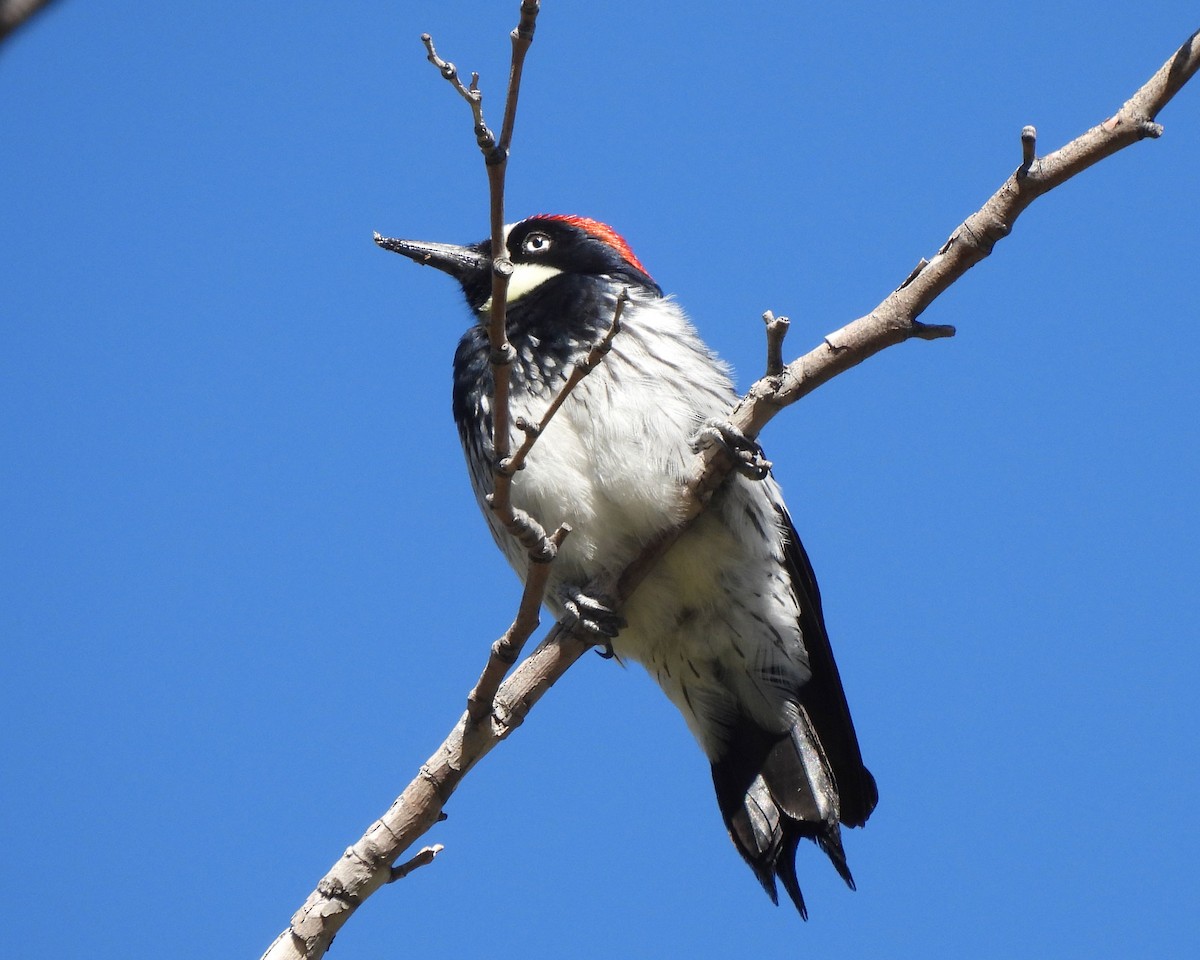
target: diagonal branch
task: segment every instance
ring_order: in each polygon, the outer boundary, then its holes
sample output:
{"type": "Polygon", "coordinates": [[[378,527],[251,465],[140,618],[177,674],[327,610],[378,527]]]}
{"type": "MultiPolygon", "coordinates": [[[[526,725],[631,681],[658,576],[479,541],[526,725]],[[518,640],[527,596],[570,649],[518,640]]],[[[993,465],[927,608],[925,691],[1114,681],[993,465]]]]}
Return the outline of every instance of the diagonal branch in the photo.
{"type": "Polygon", "coordinates": [[[35,14],[50,4],[53,0],[0,0],[0,40],[3,40],[35,14]]]}
{"type": "MultiPolygon", "coordinates": [[[[829,380],[889,346],[911,339],[933,339],[953,335],[953,328],[920,324],[916,318],[967,270],[988,255],[996,242],[1010,232],[1014,220],[1032,201],[1103,158],[1148,136],[1160,135],[1155,116],[1200,67],[1199,31],[1111,118],[1044,158],[1029,157],[1035,145],[1026,145],[1024,163],[980,209],[955,230],[933,259],[920,266],[872,312],[827,336],[822,343],[778,372],[769,370],[738,403],[729,419],[751,437],[781,410],[829,380]]],[[[530,708],[591,645],[583,630],[560,620],[499,689],[491,716],[476,725],[466,713],[389,810],[337,861],[264,956],[264,960],[322,957],[333,937],[361,902],[392,877],[392,863],[440,818],[444,804],[470,769],[523,722],[530,708]]],[[[716,444],[697,455],[688,493],[686,517],[656,540],[611,583],[598,586],[619,604],[627,599],[652,566],[703,509],[734,466],[730,457],[716,444]]]]}
{"type": "Polygon", "coordinates": [[[492,712],[496,695],[507,672],[516,663],[527,640],[540,624],[540,611],[550,575],[551,565],[557,550],[571,530],[569,524],[562,524],[548,539],[556,552],[545,556],[531,555],[516,616],[507,631],[492,644],[484,671],[467,697],[467,715],[472,723],[480,723],[492,712]]]}
{"type": "Polygon", "coordinates": [[[827,336],[822,344],[788,365],[778,378],[766,377],[754,384],[737,406],[730,420],[749,436],[756,436],[780,408],[795,402],[829,380],[885,348],[912,338],[930,339],[953,335],[953,327],[923,325],[916,319],[965,272],[989,255],[997,242],[1007,236],[1019,215],[1036,199],[1101,160],[1145,138],[1158,138],[1163,130],[1154,118],[1200,67],[1200,31],[1196,32],[1114,115],[1052,153],[1041,158],[1031,157],[1035,146],[1032,128],[1023,129],[1023,163],[982,206],[955,230],[931,260],[918,267],[910,277],[871,312],[827,336]]]}

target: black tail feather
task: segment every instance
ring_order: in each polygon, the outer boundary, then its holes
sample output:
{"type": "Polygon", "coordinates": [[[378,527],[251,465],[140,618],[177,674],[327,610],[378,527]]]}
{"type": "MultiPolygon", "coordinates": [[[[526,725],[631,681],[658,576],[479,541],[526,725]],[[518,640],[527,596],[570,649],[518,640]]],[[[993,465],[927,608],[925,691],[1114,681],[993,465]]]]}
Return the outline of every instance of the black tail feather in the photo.
{"type": "MultiPolygon", "coordinates": [[[[774,870],[787,893],[796,907],[802,919],[808,921],[808,912],[797,877],[795,860],[801,834],[794,829],[785,832],[784,842],[780,850],[779,858],[774,865],[774,870]]],[[[772,899],[777,903],[777,897],[772,899]]]]}
{"type": "Polygon", "coordinates": [[[724,755],[713,763],[713,777],[720,809],[735,846],[756,875],[773,902],[778,903],[777,882],[781,883],[803,919],[807,919],[807,909],[797,877],[795,859],[800,840],[806,838],[819,845],[850,889],[856,889],[841,840],[839,799],[836,780],[814,730],[802,708],[791,732],[774,736],[743,717],[733,730],[724,755]]]}
{"type": "Polygon", "coordinates": [[[842,844],[840,827],[836,824],[813,838],[821,850],[827,855],[837,872],[851,890],[857,890],[856,885],[848,865],[844,849],[842,844]]]}

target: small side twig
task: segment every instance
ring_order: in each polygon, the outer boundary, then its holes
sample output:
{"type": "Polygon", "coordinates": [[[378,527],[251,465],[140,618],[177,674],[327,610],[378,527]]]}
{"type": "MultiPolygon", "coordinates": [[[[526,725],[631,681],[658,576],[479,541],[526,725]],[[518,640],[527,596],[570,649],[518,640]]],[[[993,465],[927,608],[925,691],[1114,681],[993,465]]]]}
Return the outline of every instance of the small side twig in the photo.
{"type": "Polygon", "coordinates": [[[766,325],[767,345],[766,377],[776,377],[783,373],[784,366],[782,351],[782,346],[791,323],[788,317],[775,317],[772,311],[768,310],[761,315],[766,325]]]}
{"type": "Polygon", "coordinates": [[[470,106],[472,112],[477,143],[487,162],[495,153],[497,146],[495,136],[485,122],[482,107],[482,93],[479,88],[479,74],[472,73],[470,86],[464,86],[453,63],[442,59],[436,52],[431,35],[422,33],[421,39],[427,50],[427,58],[470,106]]]}
{"type": "Polygon", "coordinates": [[[433,862],[436,857],[445,847],[441,844],[435,844],[423,848],[418,854],[404,863],[391,868],[390,875],[386,882],[390,883],[405,877],[415,870],[433,862]]]}
{"type": "Polygon", "coordinates": [[[498,471],[510,477],[523,468],[528,455],[552,419],[575,388],[599,363],[611,349],[613,340],[620,331],[622,314],[629,299],[628,288],[622,288],[617,298],[611,322],[603,337],[595,344],[584,358],[574,364],[569,375],[537,424],[532,424],[521,418],[516,419],[516,426],[526,435],[521,444],[511,457],[499,462],[498,471]]]}
{"type": "MultiPolygon", "coordinates": [[[[552,535],[538,543],[521,541],[529,551],[530,559],[518,613],[508,631],[492,645],[488,661],[478,681],[468,696],[467,711],[471,720],[477,724],[491,713],[495,695],[507,671],[517,660],[525,643],[540,623],[539,614],[550,572],[550,565],[571,528],[564,523],[552,535]]],[[[610,350],[614,338],[620,329],[620,321],[628,296],[628,290],[623,288],[617,299],[612,320],[607,331],[582,360],[577,363],[537,424],[531,424],[519,417],[515,424],[525,433],[525,438],[513,456],[499,464],[498,470],[510,477],[524,467],[528,454],[572,391],[599,363],[610,350]]],[[[512,511],[520,518],[531,519],[520,511],[512,511]]]]}
{"type": "Polygon", "coordinates": [[[1023,176],[1029,171],[1036,159],[1036,128],[1031,125],[1027,125],[1021,130],[1022,162],[1018,170],[1018,175],[1023,176]]]}

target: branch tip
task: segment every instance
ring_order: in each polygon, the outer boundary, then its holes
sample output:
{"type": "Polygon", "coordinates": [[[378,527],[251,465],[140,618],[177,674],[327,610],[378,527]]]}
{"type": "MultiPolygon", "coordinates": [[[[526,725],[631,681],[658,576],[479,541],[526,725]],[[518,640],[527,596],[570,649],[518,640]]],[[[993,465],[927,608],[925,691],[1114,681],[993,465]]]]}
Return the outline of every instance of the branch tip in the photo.
{"type": "Polygon", "coordinates": [[[784,363],[782,353],[783,342],[790,327],[790,318],[783,316],[776,318],[772,311],[768,310],[761,315],[766,326],[767,346],[766,375],[770,377],[778,377],[784,370],[784,363]]]}
{"type": "Polygon", "coordinates": [[[932,340],[952,337],[956,335],[956,329],[953,325],[927,324],[913,319],[912,324],[912,336],[917,339],[932,340]]]}
{"type": "Polygon", "coordinates": [[[537,546],[536,548],[528,551],[529,559],[532,564],[550,564],[556,559],[558,551],[558,545],[552,537],[544,537],[537,546]]]}
{"type": "Polygon", "coordinates": [[[489,362],[494,366],[506,366],[511,364],[516,358],[516,352],[514,347],[506,340],[501,344],[492,348],[489,353],[489,362]]]}
{"type": "Polygon", "coordinates": [[[514,422],[515,426],[528,436],[538,437],[542,430],[540,425],[531,422],[522,416],[518,416],[514,422]]]}
{"type": "Polygon", "coordinates": [[[1036,158],[1036,140],[1037,136],[1036,129],[1033,125],[1027,125],[1021,130],[1022,160],[1020,171],[1023,174],[1028,171],[1036,158]]]}

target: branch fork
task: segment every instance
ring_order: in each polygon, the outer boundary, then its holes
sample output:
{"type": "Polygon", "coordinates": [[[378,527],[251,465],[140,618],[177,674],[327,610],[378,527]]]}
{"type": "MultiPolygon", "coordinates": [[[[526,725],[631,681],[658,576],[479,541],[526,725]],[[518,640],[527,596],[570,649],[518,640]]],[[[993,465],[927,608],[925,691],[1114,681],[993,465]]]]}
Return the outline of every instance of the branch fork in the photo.
{"type": "Polygon", "coordinates": [[[500,525],[521,544],[530,558],[517,616],[503,636],[493,643],[487,664],[467,699],[467,718],[477,725],[492,713],[496,691],[509,667],[515,663],[527,639],[540,623],[539,614],[549,576],[549,568],[571,527],[563,523],[550,535],[539,520],[511,504],[512,477],[523,468],[533,446],[576,385],[593,369],[607,351],[620,327],[620,316],[628,297],[625,291],[619,296],[609,331],[581,363],[577,364],[537,425],[512,420],[509,400],[511,371],[516,352],[507,338],[507,290],[513,267],[504,244],[504,196],[506,171],[525,57],[534,36],[540,4],[537,0],[522,0],[518,25],[511,33],[512,59],[501,134],[497,142],[484,121],[478,75],[473,73],[470,87],[464,87],[453,64],[438,56],[429,33],[421,36],[429,59],[471,107],[479,147],[484,156],[489,186],[492,266],[492,296],[488,332],[493,379],[493,491],[485,501],[500,525]],[[510,424],[522,432],[524,439],[513,453],[510,424]]]}
{"type": "MultiPolygon", "coordinates": [[[[497,690],[507,671],[516,661],[528,638],[540,623],[539,613],[550,574],[550,565],[571,529],[565,522],[549,538],[532,517],[508,503],[498,509],[495,492],[487,498],[488,506],[527,550],[530,560],[517,616],[504,635],[492,645],[489,659],[478,681],[468,696],[467,711],[472,722],[478,723],[490,714],[497,690]]],[[[598,364],[609,351],[614,338],[620,330],[620,320],[628,298],[628,289],[622,289],[615,304],[613,318],[605,334],[581,361],[576,364],[536,425],[517,417],[515,424],[525,435],[515,454],[498,459],[495,474],[497,489],[502,478],[508,493],[514,473],[524,468],[528,455],[555,415],[574,389],[598,364]]]]}

